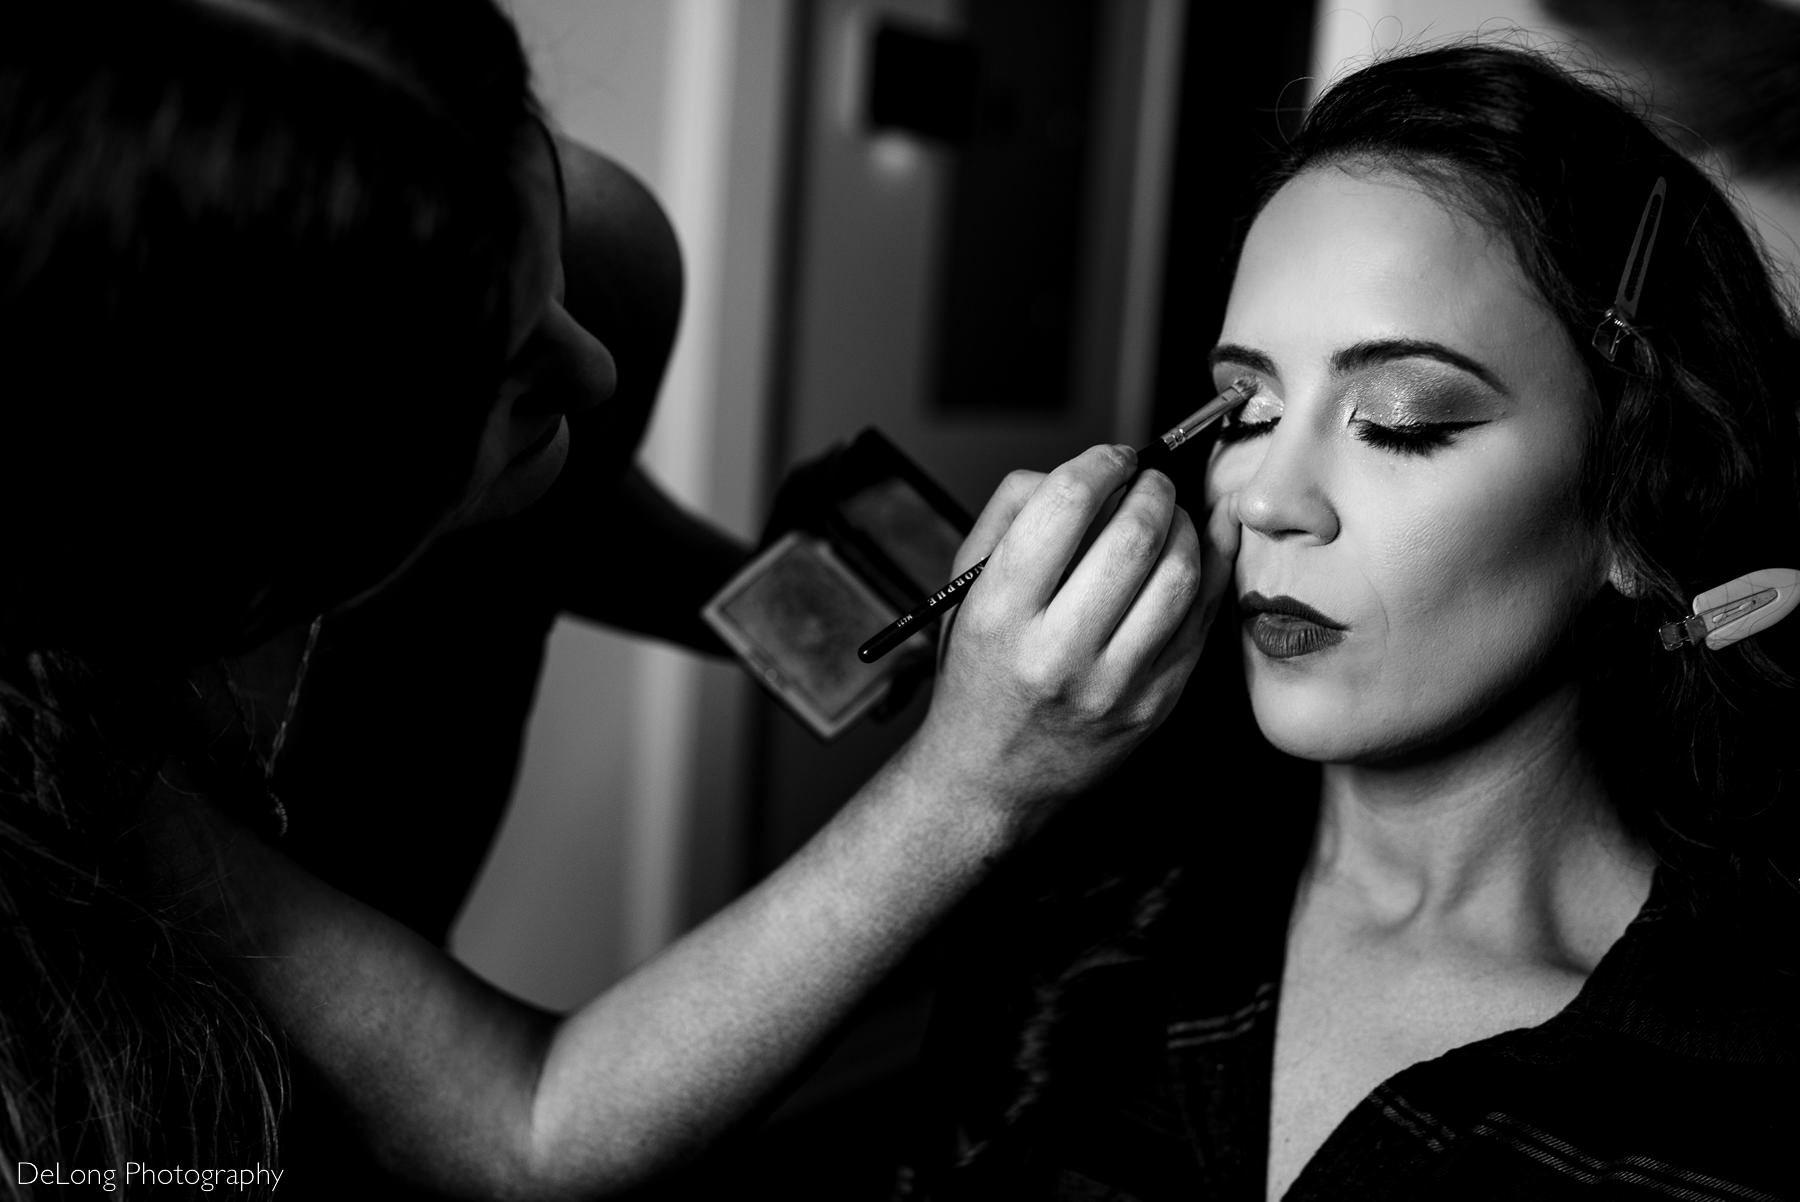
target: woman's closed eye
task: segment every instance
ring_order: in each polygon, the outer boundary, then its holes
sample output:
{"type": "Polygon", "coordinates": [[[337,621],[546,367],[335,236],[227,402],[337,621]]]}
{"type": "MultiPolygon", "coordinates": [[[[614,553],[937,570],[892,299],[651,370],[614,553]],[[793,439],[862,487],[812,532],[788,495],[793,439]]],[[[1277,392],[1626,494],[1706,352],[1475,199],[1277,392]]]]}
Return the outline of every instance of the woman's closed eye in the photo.
{"type": "Polygon", "coordinates": [[[1460,379],[1445,380],[1435,367],[1413,364],[1391,364],[1382,371],[1355,383],[1345,398],[1349,407],[1348,427],[1360,441],[1375,448],[1398,455],[1426,456],[1454,443],[1463,431],[1486,424],[1490,418],[1489,407],[1481,392],[1460,379]]]}
{"type": "Polygon", "coordinates": [[[1227,445],[1248,440],[1270,431],[1278,424],[1282,408],[1280,401],[1271,394],[1267,384],[1258,383],[1256,391],[1242,407],[1229,413],[1220,424],[1217,442],[1227,445]]]}
{"type": "Polygon", "coordinates": [[[1357,417],[1350,424],[1357,437],[1365,443],[1383,450],[1406,455],[1425,455],[1451,444],[1461,431],[1486,424],[1484,421],[1395,422],[1384,424],[1357,417]]]}

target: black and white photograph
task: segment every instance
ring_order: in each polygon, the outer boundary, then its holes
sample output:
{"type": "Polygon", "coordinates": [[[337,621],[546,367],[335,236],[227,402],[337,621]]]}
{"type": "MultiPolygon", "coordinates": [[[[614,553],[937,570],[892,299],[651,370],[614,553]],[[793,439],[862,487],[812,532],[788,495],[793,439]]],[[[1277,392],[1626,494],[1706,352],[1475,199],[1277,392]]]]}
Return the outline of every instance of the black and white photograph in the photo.
{"type": "Polygon", "coordinates": [[[1800,1202],[1800,0],[50,0],[0,0],[0,1201],[129,1199],[921,1202],[1800,1202]]]}

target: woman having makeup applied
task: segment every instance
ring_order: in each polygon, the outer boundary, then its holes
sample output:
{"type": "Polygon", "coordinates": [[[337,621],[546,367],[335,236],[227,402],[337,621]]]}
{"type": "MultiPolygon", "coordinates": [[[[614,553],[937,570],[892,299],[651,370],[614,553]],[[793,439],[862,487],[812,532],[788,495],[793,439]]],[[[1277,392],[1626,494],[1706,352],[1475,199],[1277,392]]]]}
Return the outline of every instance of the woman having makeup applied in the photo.
{"type": "Polygon", "coordinates": [[[1229,574],[1201,569],[1201,541],[1164,475],[1134,475],[1130,448],[1096,447],[1044,475],[1010,476],[981,515],[963,551],[991,565],[965,609],[922,728],[806,848],[735,903],[573,1014],[547,1015],[477,980],[441,944],[505,801],[550,619],[563,611],[706,649],[698,608],[748,551],[666,500],[631,465],[673,331],[680,268],[656,202],[616,166],[553,135],[533,97],[516,31],[488,0],[62,0],[0,7],[0,789],[0,1154],[9,1197],[56,1195],[70,1181],[141,1193],[127,1166],[184,1172],[172,1193],[216,1196],[211,1170],[258,1168],[250,1193],[311,1196],[599,1197],[645,1187],[755,1116],[906,949],[1064,800],[1109,770],[1169,712],[1229,574]],[[661,590],[609,587],[650,554],[661,590]]]}
{"type": "Polygon", "coordinates": [[[1314,105],[1265,188],[1242,240],[1214,360],[1218,384],[1248,375],[1259,393],[1221,432],[1198,490],[1239,524],[1234,623],[1222,621],[1176,713],[1094,803],[1072,806],[987,897],[935,1023],[916,1156],[899,1178],[903,1198],[1327,1199],[1800,1198],[1791,1134],[1800,1127],[1800,796],[1796,796],[1796,618],[1714,647],[1792,605],[1800,567],[1800,362],[1789,314],[1729,198],[1612,94],[1531,52],[1478,42],[1389,57],[1341,80],[1314,105]]]}

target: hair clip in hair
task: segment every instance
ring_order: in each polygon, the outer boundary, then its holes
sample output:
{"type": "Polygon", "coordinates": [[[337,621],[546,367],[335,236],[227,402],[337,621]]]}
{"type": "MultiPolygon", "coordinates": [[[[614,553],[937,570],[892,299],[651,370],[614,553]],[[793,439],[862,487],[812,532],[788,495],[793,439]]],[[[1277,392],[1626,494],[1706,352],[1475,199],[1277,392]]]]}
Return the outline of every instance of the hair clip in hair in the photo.
{"type": "Polygon", "coordinates": [[[1615,362],[1619,348],[1626,336],[1639,337],[1639,331],[1634,323],[1641,298],[1645,278],[1664,210],[1667,190],[1666,178],[1659,177],[1653,185],[1644,207],[1612,305],[1604,314],[1592,337],[1592,346],[1610,363],[1615,362]]]}
{"type": "Polygon", "coordinates": [[[1662,647],[1668,650],[1704,643],[1709,649],[1719,649],[1773,625],[1800,604],[1800,572],[1792,569],[1767,569],[1751,572],[1701,594],[1693,599],[1693,616],[1664,624],[1659,629],[1662,647]]]}
{"type": "Polygon", "coordinates": [[[1610,363],[1615,362],[1619,347],[1627,336],[1637,337],[1639,332],[1636,326],[1621,316],[1616,307],[1607,310],[1592,336],[1592,346],[1610,363]]]}

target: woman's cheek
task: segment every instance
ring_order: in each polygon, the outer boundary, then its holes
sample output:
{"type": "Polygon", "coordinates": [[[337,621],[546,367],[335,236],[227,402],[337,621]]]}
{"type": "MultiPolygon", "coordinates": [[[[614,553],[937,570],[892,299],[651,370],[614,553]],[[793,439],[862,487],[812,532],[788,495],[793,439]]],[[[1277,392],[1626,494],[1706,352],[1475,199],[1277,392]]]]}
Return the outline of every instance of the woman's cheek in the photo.
{"type": "Polygon", "coordinates": [[[1209,508],[1217,503],[1222,496],[1242,490],[1254,476],[1263,454],[1256,444],[1241,444],[1232,446],[1216,445],[1209,462],[1206,480],[1206,503],[1209,508]]]}

